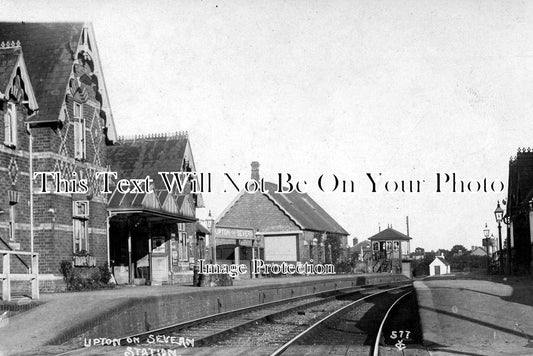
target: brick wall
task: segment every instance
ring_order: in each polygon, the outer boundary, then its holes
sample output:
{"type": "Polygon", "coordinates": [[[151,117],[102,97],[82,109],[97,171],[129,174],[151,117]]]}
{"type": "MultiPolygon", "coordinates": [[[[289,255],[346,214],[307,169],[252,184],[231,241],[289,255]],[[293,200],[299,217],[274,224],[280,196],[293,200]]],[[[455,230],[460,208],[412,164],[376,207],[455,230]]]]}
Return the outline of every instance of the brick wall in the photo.
{"type": "MultiPolygon", "coordinates": [[[[39,253],[39,273],[43,274],[40,285],[43,291],[53,291],[64,288],[64,282],[59,278],[59,265],[62,260],[71,260],[73,252],[73,200],[89,200],[88,237],[88,252],[95,257],[98,265],[107,264],[106,211],[106,197],[97,193],[101,190],[97,186],[96,193],[91,191],[87,194],[56,194],[54,188],[50,194],[34,194],[34,251],[39,253]]],[[[24,109],[18,106],[17,147],[13,148],[3,145],[5,135],[4,128],[4,109],[2,105],[0,112],[0,207],[4,212],[0,217],[0,249],[19,249],[23,251],[30,251],[30,221],[29,138],[24,121],[27,115],[24,109]],[[8,235],[11,204],[15,210],[15,239],[11,242],[8,235]],[[18,191],[18,203],[12,204],[9,200],[9,191],[18,191]]],[[[105,140],[102,121],[93,105],[85,103],[83,111],[86,122],[86,159],[82,161],[74,159],[74,138],[72,126],[68,118],[62,126],[32,128],[33,142],[33,171],[51,172],[60,171],[64,179],[73,179],[72,172],[76,172],[79,178],[87,179],[96,172],[106,170],[105,140]]],[[[20,259],[12,258],[11,272],[26,272],[30,264],[28,256],[20,259]]],[[[13,288],[14,292],[27,290],[27,286],[15,284],[13,288]]],[[[68,95],[66,101],[67,111],[72,112],[72,99],[68,95]]],[[[40,189],[40,180],[34,180],[34,191],[40,189]]],[[[94,181],[89,181],[90,185],[95,188],[94,181]]],[[[52,179],[48,188],[54,187],[52,179]]]]}
{"type": "Polygon", "coordinates": [[[95,313],[94,318],[82,324],[73,324],[69,331],[49,343],[54,344],[61,344],[72,338],[71,344],[79,345],[83,343],[83,338],[105,337],[110,338],[136,333],[149,328],[154,329],[178,322],[183,322],[218,313],[312,293],[334,290],[362,285],[394,282],[408,280],[404,275],[384,274],[372,274],[374,275],[344,276],[333,276],[319,280],[306,280],[304,276],[296,282],[289,283],[282,281],[278,284],[267,284],[260,286],[250,286],[234,287],[230,289],[220,288],[204,288],[201,293],[197,291],[172,295],[158,295],[150,297],[125,299],[120,305],[113,304],[113,308],[95,313]]]}

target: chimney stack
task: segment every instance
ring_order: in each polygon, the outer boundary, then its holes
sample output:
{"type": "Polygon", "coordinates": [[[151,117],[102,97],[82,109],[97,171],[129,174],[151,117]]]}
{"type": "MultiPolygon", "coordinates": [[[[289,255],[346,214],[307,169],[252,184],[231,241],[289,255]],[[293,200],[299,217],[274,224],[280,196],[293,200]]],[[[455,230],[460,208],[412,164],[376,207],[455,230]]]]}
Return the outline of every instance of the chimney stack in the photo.
{"type": "Polygon", "coordinates": [[[260,178],[259,171],[259,166],[260,166],[259,162],[255,161],[254,160],[251,164],[251,179],[253,179],[259,182],[260,178]]]}

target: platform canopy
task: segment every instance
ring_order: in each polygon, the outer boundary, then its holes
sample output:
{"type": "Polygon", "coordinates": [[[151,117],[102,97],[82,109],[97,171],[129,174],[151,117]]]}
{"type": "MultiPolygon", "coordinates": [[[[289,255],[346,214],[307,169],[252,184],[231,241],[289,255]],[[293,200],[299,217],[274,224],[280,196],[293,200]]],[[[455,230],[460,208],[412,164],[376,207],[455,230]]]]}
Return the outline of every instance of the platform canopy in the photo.
{"type": "Polygon", "coordinates": [[[119,192],[111,183],[113,192],[108,199],[108,211],[114,215],[133,214],[141,214],[150,219],[168,219],[183,223],[196,221],[195,212],[197,207],[203,206],[201,194],[193,194],[188,183],[181,193],[174,189],[168,192],[158,172],[170,171],[177,172],[196,172],[187,132],[177,132],[164,134],[141,135],[130,137],[120,137],[116,145],[106,148],[112,171],[117,172],[119,179],[145,179],[149,177],[152,182],[149,190],[146,184],[142,186],[145,191],[131,191],[124,193],[119,192]]]}

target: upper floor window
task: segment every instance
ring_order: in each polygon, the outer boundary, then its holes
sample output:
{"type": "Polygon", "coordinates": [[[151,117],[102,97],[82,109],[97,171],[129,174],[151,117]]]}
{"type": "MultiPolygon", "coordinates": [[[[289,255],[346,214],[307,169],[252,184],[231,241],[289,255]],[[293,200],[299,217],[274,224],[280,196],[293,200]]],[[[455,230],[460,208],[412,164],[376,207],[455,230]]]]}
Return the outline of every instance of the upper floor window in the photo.
{"type": "Polygon", "coordinates": [[[73,217],[80,218],[88,218],[89,216],[89,201],[74,201],[73,204],[73,217]]]}
{"type": "Polygon", "coordinates": [[[82,118],[82,104],[78,103],[79,102],[74,102],[73,107],[73,115],[74,119],[79,120],[82,118]]]}
{"type": "Polygon", "coordinates": [[[86,138],[85,121],[83,113],[83,107],[81,103],[74,102],[73,109],[73,114],[74,120],[73,124],[74,132],[74,158],[82,160],[86,158],[86,138]]]}
{"type": "Polygon", "coordinates": [[[4,145],[15,148],[17,145],[17,112],[15,103],[8,102],[5,109],[4,118],[5,136],[4,145]]]}

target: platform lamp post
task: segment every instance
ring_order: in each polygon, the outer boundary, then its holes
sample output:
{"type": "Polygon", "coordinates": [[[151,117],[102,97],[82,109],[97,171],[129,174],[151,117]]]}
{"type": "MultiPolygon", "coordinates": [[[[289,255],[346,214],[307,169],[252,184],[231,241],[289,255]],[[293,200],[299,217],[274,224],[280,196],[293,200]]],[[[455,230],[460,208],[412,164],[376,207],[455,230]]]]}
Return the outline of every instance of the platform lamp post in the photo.
{"type": "Polygon", "coordinates": [[[505,214],[503,218],[503,222],[506,224],[507,228],[507,238],[506,245],[507,263],[506,270],[508,275],[510,275],[512,270],[511,265],[511,255],[510,234],[510,225],[511,221],[509,215],[505,214]]]}
{"type": "Polygon", "coordinates": [[[487,259],[487,271],[490,272],[490,264],[489,245],[489,235],[490,231],[488,227],[487,228],[487,223],[485,224],[485,228],[483,231],[485,237],[483,240],[484,243],[482,244],[486,247],[487,259]]]}
{"type": "Polygon", "coordinates": [[[498,200],[497,205],[497,206],[494,212],[496,221],[498,224],[498,233],[499,241],[498,239],[499,255],[499,265],[500,273],[504,272],[503,271],[503,266],[502,245],[501,224],[501,223],[503,219],[504,212],[500,205],[499,201],[498,200]]]}
{"type": "Polygon", "coordinates": [[[211,238],[210,244],[211,256],[211,260],[213,264],[216,264],[216,250],[215,231],[215,227],[214,220],[211,214],[211,211],[209,211],[208,217],[206,220],[206,222],[211,233],[211,235],[210,240],[211,238]]]}

